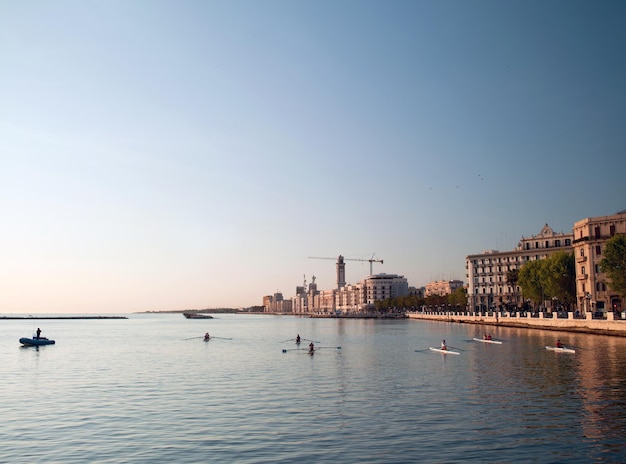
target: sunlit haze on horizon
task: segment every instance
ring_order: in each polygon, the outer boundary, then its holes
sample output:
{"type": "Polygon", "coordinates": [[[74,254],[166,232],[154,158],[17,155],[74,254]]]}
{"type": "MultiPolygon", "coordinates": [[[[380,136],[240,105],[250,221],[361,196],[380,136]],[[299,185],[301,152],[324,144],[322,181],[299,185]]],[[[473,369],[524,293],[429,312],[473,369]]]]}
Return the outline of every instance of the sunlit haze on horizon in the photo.
{"type": "Polygon", "coordinates": [[[432,280],[465,279],[465,257],[488,249],[512,250],[523,236],[537,235],[546,223],[557,232],[569,232],[577,220],[626,210],[626,91],[626,3],[573,1],[298,1],[138,1],[54,2],[9,0],[0,3],[0,173],[1,239],[0,313],[112,313],[262,305],[262,296],[279,292],[289,299],[297,286],[316,278],[319,290],[335,288],[335,258],[339,255],[359,260],[346,262],[346,280],[354,284],[370,273],[368,259],[375,256],[374,273],[402,274],[416,288],[432,280]]]}

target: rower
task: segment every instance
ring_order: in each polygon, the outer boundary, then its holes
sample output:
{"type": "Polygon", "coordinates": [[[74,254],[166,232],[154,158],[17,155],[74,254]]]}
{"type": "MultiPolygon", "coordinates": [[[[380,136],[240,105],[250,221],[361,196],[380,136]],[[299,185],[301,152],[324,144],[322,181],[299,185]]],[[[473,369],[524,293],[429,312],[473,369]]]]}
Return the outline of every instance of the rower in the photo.
{"type": "Polygon", "coordinates": [[[301,338],[299,334],[298,334],[296,338],[296,344],[300,344],[301,342],[301,338]]]}
{"type": "Polygon", "coordinates": [[[446,350],[448,349],[447,345],[445,341],[445,338],[442,342],[441,346],[441,350],[446,350]]]}
{"type": "Polygon", "coordinates": [[[492,340],[492,336],[489,334],[488,334],[486,339],[488,340],[492,340]]]}
{"type": "Polygon", "coordinates": [[[210,336],[208,332],[206,332],[204,336],[204,341],[208,341],[210,340],[210,336]]]}
{"type": "Polygon", "coordinates": [[[562,348],[563,346],[563,345],[560,340],[559,338],[556,343],[556,347],[558,348],[562,348]]]}
{"type": "Polygon", "coordinates": [[[310,353],[315,351],[314,343],[312,341],[309,345],[309,351],[310,353]]]}

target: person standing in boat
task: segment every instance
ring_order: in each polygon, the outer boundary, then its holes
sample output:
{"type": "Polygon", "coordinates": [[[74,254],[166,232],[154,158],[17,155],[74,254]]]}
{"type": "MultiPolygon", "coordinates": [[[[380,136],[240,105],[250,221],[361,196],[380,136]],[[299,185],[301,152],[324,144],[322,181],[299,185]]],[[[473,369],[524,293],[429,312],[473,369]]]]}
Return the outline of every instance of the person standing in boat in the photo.
{"type": "Polygon", "coordinates": [[[441,349],[442,350],[447,350],[448,348],[445,340],[446,339],[442,340],[441,349]]]}
{"type": "Polygon", "coordinates": [[[36,335],[36,339],[40,339],[41,329],[39,328],[37,328],[36,335]]]}
{"type": "Polygon", "coordinates": [[[312,341],[309,345],[309,352],[313,352],[315,351],[314,344],[312,341]]]}
{"type": "Polygon", "coordinates": [[[210,336],[208,332],[206,332],[204,336],[204,341],[208,341],[210,340],[210,336]]]}

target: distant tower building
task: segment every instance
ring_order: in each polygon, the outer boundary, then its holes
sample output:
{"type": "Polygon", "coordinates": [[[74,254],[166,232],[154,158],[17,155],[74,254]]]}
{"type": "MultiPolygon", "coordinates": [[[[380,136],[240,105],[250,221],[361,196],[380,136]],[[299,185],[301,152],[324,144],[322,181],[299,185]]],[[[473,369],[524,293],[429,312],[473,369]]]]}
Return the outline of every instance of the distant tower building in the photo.
{"type": "Polygon", "coordinates": [[[344,287],[345,287],[346,283],[345,278],[345,268],[344,257],[341,255],[339,255],[337,261],[336,265],[337,273],[337,288],[340,289],[344,287]]]}

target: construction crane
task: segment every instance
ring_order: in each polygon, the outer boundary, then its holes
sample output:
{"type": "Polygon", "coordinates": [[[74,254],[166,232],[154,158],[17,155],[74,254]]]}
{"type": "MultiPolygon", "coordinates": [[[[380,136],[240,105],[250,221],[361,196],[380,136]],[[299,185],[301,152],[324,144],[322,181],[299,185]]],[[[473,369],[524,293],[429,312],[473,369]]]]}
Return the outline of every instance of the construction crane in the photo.
{"type": "Polygon", "coordinates": [[[347,261],[354,261],[369,262],[370,264],[370,274],[368,275],[373,275],[373,263],[375,262],[383,264],[383,260],[381,258],[380,260],[374,259],[375,254],[374,253],[370,259],[345,258],[341,255],[337,258],[329,257],[307,257],[310,259],[320,259],[337,260],[338,262],[342,260],[347,261]]]}

